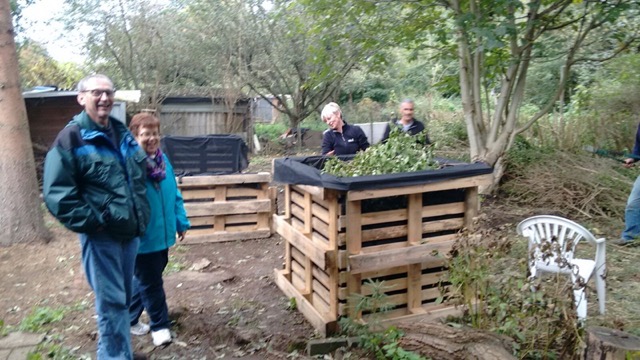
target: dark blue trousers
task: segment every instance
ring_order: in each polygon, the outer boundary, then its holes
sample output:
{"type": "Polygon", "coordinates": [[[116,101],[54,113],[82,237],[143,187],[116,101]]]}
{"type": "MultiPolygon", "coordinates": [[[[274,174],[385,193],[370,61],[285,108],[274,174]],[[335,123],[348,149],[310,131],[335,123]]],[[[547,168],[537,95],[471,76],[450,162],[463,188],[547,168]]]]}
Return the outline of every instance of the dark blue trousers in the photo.
{"type": "Polygon", "coordinates": [[[133,282],[133,294],[130,309],[130,324],[135,325],[138,321],[145,308],[150,319],[150,326],[152,331],[156,331],[170,328],[170,321],[168,315],[168,309],[163,284],[162,274],[168,262],[168,248],[157,252],[138,254],[135,261],[135,266],[133,282]]]}
{"type": "Polygon", "coordinates": [[[98,325],[99,337],[97,349],[97,360],[126,359],[132,359],[132,350],[130,340],[130,327],[127,322],[132,292],[132,282],[134,267],[134,262],[139,244],[139,237],[129,241],[120,241],[112,238],[104,232],[93,234],[79,234],[82,250],[83,267],[88,281],[94,292],[96,312],[98,316],[98,325]]]}

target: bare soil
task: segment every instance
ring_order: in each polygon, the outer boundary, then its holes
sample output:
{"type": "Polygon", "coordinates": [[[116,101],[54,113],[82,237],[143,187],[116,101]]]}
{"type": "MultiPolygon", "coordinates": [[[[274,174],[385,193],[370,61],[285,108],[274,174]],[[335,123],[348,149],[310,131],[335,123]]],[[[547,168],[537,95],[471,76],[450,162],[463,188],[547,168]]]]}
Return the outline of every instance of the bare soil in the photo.
{"type": "MultiPolygon", "coordinates": [[[[171,249],[169,267],[174,270],[165,276],[165,290],[176,337],[174,343],[165,347],[153,347],[150,335],[132,338],[135,351],[146,353],[150,358],[167,359],[214,359],[219,357],[250,359],[284,359],[292,351],[303,353],[307,340],[314,337],[314,330],[299,312],[288,309],[288,300],[272,281],[273,270],[281,268],[284,247],[279,235],[266,239],[194,245],[179,245],[171,249]],[[209,262],[205,268],[198,269],[209,262]]],[[[76,236],[51,220],[55,239],[47,244],[20,244],[0,249],[0,318],[9,326],[17,326],[34,308],[46,306],[55,309],[65,309],[64,319],[49,328],[48,334],[54,335],[79,356],[95,352],[97,336],[93,304],[94,298],[82,269],[79,243],[76,236]]]]}

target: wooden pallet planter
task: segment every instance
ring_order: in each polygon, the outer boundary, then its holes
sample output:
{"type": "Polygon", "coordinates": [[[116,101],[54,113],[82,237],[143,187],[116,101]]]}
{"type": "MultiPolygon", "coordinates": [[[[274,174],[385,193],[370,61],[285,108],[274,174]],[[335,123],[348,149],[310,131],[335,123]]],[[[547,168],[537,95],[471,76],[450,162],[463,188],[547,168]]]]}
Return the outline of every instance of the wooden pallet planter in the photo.
{"type": "Polygon", "coordinates": [[[343,191],[314,186],[289,184],[285,188],[285,214],[274,216],[274,228],[285,240],[285,269],[275,269],[276,283],[287,296],[296,299],[297,307],[320,333],[326,336],[337,331],[337,322],[340,317],[346,316],[367,321],[372,314],[355,312],[356,295],[370,296],[372,289],[367,280],[384,281],[385,299],[394,309],[379,315],[391,321],[404,320],[413,317],[441,317],[457,312],[451,304],[437,302],[447,284],[446,255],[450,250],[459,231],[464,228],[470,228],[479,208],[478,187],[491,183],[491,173],[424,184],[374,190],[357,190],[343,191]]]}
{"type": "Polygon", "coordinates": [[[228,241],[270,237],[272,233],[272,216],[275,206],[275,188],[269,186],[271,179],[271,174],[265,172],[254,174],[238,174],[207,176],[193,176],[178,178],[178,186],[184,199],[186,212],[192,226],[184,240],[185,243],[199,243],[228,241]]]}

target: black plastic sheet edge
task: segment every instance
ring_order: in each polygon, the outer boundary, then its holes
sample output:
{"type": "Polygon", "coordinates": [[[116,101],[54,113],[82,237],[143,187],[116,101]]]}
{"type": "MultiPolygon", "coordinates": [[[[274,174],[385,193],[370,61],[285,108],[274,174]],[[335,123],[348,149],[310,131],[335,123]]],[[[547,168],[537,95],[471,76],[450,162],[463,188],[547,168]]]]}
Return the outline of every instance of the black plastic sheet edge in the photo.
{"type": "MultiPolygon", "coordinates": [[[[308,157],[290,157],[275,159],[273,165],[273,180],[280,183],[302,185],[308,185],[343,191],[356,190],[379,189],[404,186],[420,185],[444,180],[470,177],[492,173],[494,169],[484,162],[465,163],[444,159],[437,159],[444,168],[433,170],[427,170],[414,172],[379,175],[372,175],[353,177],[338,177],[321,171],[325,160],[329,158],[324,156],[310,156],[308,157]]],[[[344,160],[350,160],[354,155],[339,157],[344,160]]]]}

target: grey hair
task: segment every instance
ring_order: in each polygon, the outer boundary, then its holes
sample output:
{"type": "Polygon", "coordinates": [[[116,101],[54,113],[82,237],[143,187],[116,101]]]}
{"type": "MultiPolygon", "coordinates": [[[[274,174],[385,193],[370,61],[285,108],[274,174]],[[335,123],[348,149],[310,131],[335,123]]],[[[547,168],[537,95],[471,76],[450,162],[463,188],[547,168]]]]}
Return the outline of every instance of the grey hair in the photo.
{"type": "Polygon", "coordinates": [[[406,98],[402,100],[400,104],[409,103],[416,105],[415,104],[413,100],[409,98],[406,98]]]}
{"type": "Polygon", "coordinates": [[[336,113],[339,113],[342,117],[342,113],[340,107],[337,103],[333,102],[329,102],[331,103],[326,104],[323,109],[321,113],[321,118],[323,121],[327,118],[336,113]]]}
{"type": "Polygon", "coordinates": [[[77,91],[82,92],[87,90],[87,84],[90,80],[95,79],[100,79],[105,80],[111,83],[111,87],[113,88],[113,82],[108,76],[101,74],[94,74],[86,77],[79,81],[77,87],[77,91]]]}

